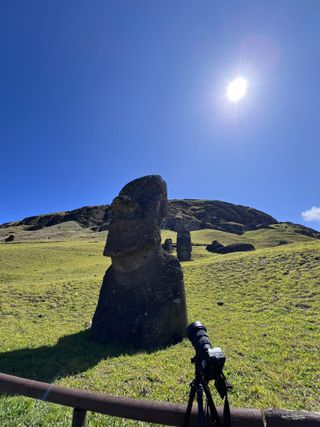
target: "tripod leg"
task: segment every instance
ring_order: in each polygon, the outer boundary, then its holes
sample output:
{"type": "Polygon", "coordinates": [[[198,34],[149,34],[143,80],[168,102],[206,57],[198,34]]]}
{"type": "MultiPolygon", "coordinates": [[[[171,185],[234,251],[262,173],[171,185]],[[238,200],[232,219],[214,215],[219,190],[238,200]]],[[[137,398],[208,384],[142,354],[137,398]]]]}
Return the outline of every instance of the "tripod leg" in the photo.
{"type": "Polygon", "coordinates": [[[191,411],[195,395],[196,391],[196,386],[195,381],[192,381],[191,385],[190,383],[190,389],[189,398],[185,415],[183,423],[183,427],[187,427],[189,422],[191,411]]]}
{"type": "Polygon", "coordinates": [[[204,427],[204,418],[203,399],[203,388],[201,384],[199,384],[197,388],[197,400],[198,406],[197,423],[197,427],[204,427]]]}
{"type": "Polygon", "coordinates": [[[212,398],[210,390],[207,384],[205,383],[204,382],[203,387],[204,391],[207,399],[207,401],[210,411],[213,423],[216,426],[221,426],[221,423],[215,406],[212,398]]]}

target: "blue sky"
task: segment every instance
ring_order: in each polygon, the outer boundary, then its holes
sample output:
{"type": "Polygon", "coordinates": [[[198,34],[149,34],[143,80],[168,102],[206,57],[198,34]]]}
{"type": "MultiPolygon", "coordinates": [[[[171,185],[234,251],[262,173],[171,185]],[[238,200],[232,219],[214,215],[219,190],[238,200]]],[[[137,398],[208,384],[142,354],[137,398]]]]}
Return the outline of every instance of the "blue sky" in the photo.
{"type": "Polygon", "coordinates": [[[42,213],[74,209],[81,206],[110,203],[123,185],[132,179],[148,174],[159,174],[167,181],[170,198],[196,198],[221,200],[261,209],[280,220],[298,222],[320,229],[319,165],[320,153],[319,135],[320,87],[320,4],[319,0],[235,1],[104,1],[17,0],[0,4],[0,144],[1,152],[0,223],[42,213]],[[246,96],[236,105],[227,100],[225,93],[228,82],[239,75],[247,79],[249,87],[246,96]]]}

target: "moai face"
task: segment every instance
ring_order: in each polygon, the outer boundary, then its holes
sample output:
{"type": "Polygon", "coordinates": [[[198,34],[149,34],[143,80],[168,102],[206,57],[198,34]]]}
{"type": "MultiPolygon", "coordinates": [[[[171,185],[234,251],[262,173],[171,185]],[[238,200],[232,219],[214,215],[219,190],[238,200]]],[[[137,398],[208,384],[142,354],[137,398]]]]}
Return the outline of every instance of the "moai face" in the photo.
{"type": "Polygon", "coordinates": [[[160,228],[162,220],[166,212],[167,200],[167,191],[165,182],[158,176],[147,176],[133,181],[125,186],[113,201],[112,206],[113,216],[110,223],[108,236],[104,252],[104,255],[109,256],[113,259],[147,251],[154,247],[159,246],[161,241],[160,228]]]}

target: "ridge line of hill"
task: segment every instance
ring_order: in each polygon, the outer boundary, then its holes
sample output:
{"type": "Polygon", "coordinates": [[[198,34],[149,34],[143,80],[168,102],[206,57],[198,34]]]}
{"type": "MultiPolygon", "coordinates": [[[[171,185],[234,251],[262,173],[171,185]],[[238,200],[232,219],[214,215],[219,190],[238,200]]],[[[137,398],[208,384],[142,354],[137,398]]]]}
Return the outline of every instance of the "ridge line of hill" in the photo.
{"type": "MultiPolygon", "coordinates": [[[[204,229],[213,229],[240,235],[247,231],[267,228],[274,224],[280,224],[277,220],[270,215],[256,209],[249,207],[216,200],[186,199],[173,199],[168,201],[168,205],[167,214],[163,221],[162,228],[174,231],[178,230],[182,223],[187,230],[192,231],[204,229]]],[[[103,231],[108,229],[112,213],[111,205],[104,205],[86,206],[68,211],[37,215],[25,218],[19,221],[3,223],[0,227],[2,229],[19,226],[23,226],[26,231],[33,231],[70,221],[78,223],[81,227],[90,229],[93,231],[103,231]]],[[[310,237],[320,239],[320,232],[298,224],[287,223],[295,227],[295,232],[310,237]]]]}

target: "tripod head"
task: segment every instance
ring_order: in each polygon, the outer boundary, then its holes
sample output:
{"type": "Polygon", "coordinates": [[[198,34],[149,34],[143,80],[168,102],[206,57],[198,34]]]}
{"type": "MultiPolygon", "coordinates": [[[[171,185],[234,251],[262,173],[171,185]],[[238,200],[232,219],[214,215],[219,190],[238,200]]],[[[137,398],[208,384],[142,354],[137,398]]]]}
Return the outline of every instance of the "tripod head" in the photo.
{"type": "MultiPolygon", "coordinates": [[[[229,391],[232,390],[232,386],[227,380],[224,374],[221,369],[221,371],[217,372],[214,377],[214,384],[217,391],[221,398],[222,399],[224,399],[229,391]]],[[[191,360],[192,363],[195,364],[195,378],[199,380],[200,383],[204,383],[208,384],[210,380],[210,378],[204,374],[201,363],[201,359],[199,359],[196,354],[191,360]]]]}

